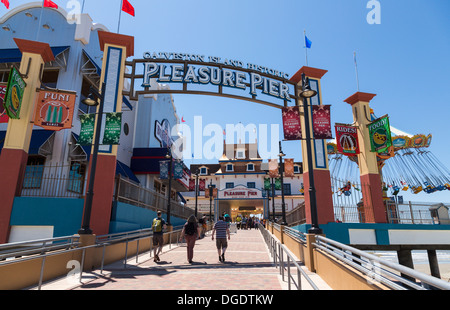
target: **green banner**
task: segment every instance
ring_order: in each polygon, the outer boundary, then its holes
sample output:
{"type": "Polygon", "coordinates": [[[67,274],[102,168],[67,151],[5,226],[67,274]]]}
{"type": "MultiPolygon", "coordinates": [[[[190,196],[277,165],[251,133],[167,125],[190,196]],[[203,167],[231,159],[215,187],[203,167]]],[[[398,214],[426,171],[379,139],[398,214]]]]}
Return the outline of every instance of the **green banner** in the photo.
{"type": "Polygon", "coordinates": [[[122,113],[120,112],[114,112],[112,113],[106,113],[106,122],[103,140],[103,145],[118,145],[120,141],[120,138],[122,126],[122,113]]]}
{"type": "Polygon", "coordinates": [[[370,139],[371,145],[371,151],[379,153],[385,152],[388,148],[392,146],[392,142],[390,126],[388,115],[383,117],[376,120],[372,123],[368,125],[370,139]]]}
{"type": "Polygon", "coordinates": [[[80,115],[81,129],[79,138],[78,143],[80,145],[92,145],[93,141],[94,130],[95,122],[95,118],[96,114],[82,114],[84,115],[80,115]]]}
{"type": "Polygon", "coordinates": [[[265,178],[264,181],[264,189],[267,190],[271,190],[271,182],[269,178],[265,178]]]}
{"type": "Polygon", "coordinates": [[[8,116],[12,119],[19,119],[23,96],[26,85],[20,74],[14,66],[10,71],[7,88],[4,101],[4,107],[8,116]]]}
{"type": "Polygon", "coordinates": [[[282,179],[278,178],[276,179],[275,180],[275,189],[277,190],[281,190],[282,186],[281,188],[281,180],[282,179]]]}

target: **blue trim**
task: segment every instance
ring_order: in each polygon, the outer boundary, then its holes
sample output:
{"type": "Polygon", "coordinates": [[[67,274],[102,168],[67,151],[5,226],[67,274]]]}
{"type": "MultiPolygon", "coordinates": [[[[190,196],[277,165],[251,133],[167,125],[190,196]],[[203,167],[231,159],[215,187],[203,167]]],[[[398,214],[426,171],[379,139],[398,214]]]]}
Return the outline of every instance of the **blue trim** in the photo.
{"type": "MultiPolygon", "coordinates": [[[[117,71],[116,83],[115,87],[113,109],[112,111],[105,110],[104,113],[111,112],[115,112],[117,111],[117,107],[118,93],[120,77],[121,69],[121,63],[123,55],[123,49],[114,47],[109,47],[108,49],[107,56],[107,60],[105,73],[104,82],[108,81],[109,68],[111,51],[116,50],[120,51],[119,56],[119,67],[117,71]]],[[[112,149],[113,147],[114,146],[110,145],[108,150],[99,150],[99,153],[108,154],[112,153],[112,149]]],[[[108,87],[108,85],[106,85],[106,90],[108,87]]]]}
{"type": "MultiPolygon", "coordinates": [[[[22,59],[22,52],[18,49],[0,49],[0,63],[20,63],[22,59]]],[[[52,52],[55,57],[62,53],[68,49],[70,49],[70,46],[61,46],[57,47],[51,47],[52,52]]]]}

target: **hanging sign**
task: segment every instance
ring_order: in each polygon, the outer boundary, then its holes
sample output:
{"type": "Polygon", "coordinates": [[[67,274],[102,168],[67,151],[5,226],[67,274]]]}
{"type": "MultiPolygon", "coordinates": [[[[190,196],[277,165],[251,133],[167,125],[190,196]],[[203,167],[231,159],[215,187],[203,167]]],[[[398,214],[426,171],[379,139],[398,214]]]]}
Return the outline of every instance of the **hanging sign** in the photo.
{"type": "Polygon", "coordinates": [[[282,109],[283,126],[284,132],[284,136],[285,140],[302,140],[302,129],[300,115],[299,106],[295,106],[282,109]]]}
{"type": "Polygon", "coordinates": [[[348,156],[352,156],[360,154],[360,150],[358,140],[358,136],[357,127],[341,124],[336,124],[335,128],[336,134],[337,148],[337,152],[348,156]]]}
{"type": "Polygon", "coordinates": [[[122,113],[120,112],[112,112],[110,113],[106,113],[106,121],[103,140],[103,145],[118,145],[120,141],[120,138],[122,126],[122,113]]]}
{"type": "Polygon", "coordinates": [[[93,141],[94,130],[95,122],[95,114],[82,114],[84,115],[80,115],[80,119],[81,127],[78,143],[80,145],[92,145],[93,141]]]}
{"type": "Polygon", "coordinates": [[[58,131],[65,129],[72,129],[72,123],[76,98],[76,92],[40,90],[37,98],[35,119],[34,120],[34,124],[47,130],[58,131]]]}
{"type": "Polygon", "coordinates": [[[330,117],[331,105],[313,105],[313,122],[314,138],[318,140],[325,139],[333,139],[332,135],[331,126],[331,115],[330,117]]]}
{"type": "Polygon", "coordinates": [[[5,96],[4,103],[4,107],[8,116],[12,119],[20,119],[20,113],[23,96],[26,85],[25,81],[22,78],[18,70],[14,67],[12,67],[9,76],[8,84],[5,96]]]}
{"type": "Polygon", "coordinates": [[[285,177],[294,177],[294,159],[285,159],[284,164],[284,170],[285,177]]]}
{"type": "Polygon", "coordinates": [[[264,181],[264,190],[271,190],[271,182],[269,178],[265,178],[264,181]]]}
{"type": "Polygon", "coordinates": [[[176,162],[175,160],[173,167],[173,175],[175,180],[178,180],[183,178],[184,167],[183,166],[183,162],[177,160],[176,162]]]}
{"type": "Polygon", "coordinates": [[[169,177],[169,161],[160,161],[160,179],[163,180],[167,180],[169,177]]]}
{"type": "Polygon", "coordinates": [[[0,83],[0,123],[8,123],[9,119],[8,114],[7,116],[6,111],[3,104],[4,104],[4,98],[6,93],[7,85],[6,83],[0,83]]]}
{"type": "Polygon", "coordinates": [[[278,160],[276,159],[270,159],[269,162],[269,177],[272,178],[277,178],[279,177],[279,173],[278,160]]]}
{"type": "Polygon", "coordinates": [[[374,152],[381,153],[385,152],[388,148],[392,146],[392,141],[389,120],[388,115],[383,117],[376,120],[372,123],[368,125],[370,139],[371,145],[371,151],[374,152]]]}

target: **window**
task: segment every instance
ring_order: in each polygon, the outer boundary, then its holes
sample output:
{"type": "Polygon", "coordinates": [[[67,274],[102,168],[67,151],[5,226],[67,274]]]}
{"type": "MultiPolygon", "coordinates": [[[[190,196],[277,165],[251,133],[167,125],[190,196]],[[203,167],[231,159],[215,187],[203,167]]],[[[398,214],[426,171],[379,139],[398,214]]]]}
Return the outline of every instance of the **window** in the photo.
{"type": "Polygon", "coordinates": [[[233,164],[227,164],[226,169],[226,171],[234,171],[234,169],[233,164]]]}
{"type": "Polygon", "coordinates": [[[300,167],[296,165],[294,167],[294,173],[300,173],[300,167]]]}
{"type": "Polygon", "coordinates": [[[284,186],[284,194],[287,195],[291,195],[291,184],[283,184],[284,186]]]}
{"type": "Polygon", "coordinates": [[[229,182],[231,183],[226,183],[226,189],[233,189],[234,187],[234,182],[229,182]]]}
{"type": "Polygon", "coordinates": [[[82,163],[76,162],[72,162],[70,167],[68,185],[68,191],[77,193],[82,194],[84,189],[85,178],[86,170],[86,165],[82,163]]]}
{"type": "Polygon", "coordinates": [[[236,156],[237,159],[245,159],[245,151],[243,150],[238,150],[236,156]]]}
{"type": "Polygon", "coordinates": [[[254,166],[254,164],[248,164],[247,167],[247,171],[255,171],[254,166]]]}
{"type": "Polygon", "coordinates": [[[23,189],[37,189],[41,188],[41,185],[43,176],[45,161],[44,157],[33,156],[28,158],[28,160],[23,183],[23,189]]]}
{"type": "Polygon", "coordinates": [[[203,167],[200,169],[200,174],[203,175],[207,175],[207,168],[203,167]]]}
{"type": "Polygon", "coordinates": [[[248,188],[254,188],[252,189],[256,188],[256,183],[254,182],[248,182],[247,185],[248,188]]]}
{"type": "Polygon", "coordinates": [[[46,70],[48,71],[44,71],[42,78],[42,83],[46,86],[52,88],[57,88],[57,84],[59,75],[59,70],[46,70]]]}

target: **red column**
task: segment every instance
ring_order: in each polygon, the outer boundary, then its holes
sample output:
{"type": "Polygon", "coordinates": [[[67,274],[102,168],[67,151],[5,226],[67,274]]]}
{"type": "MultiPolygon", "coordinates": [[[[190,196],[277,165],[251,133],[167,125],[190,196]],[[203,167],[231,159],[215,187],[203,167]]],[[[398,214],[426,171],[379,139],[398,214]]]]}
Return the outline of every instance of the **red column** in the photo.
{"type": "MultiPolygon", "coordinates": [[[[327,149],[325,140],[317,140],[317,146],[314,141],[308,141],[302,140],[302,147],[304,173],[303,176],[307,223],[312,224],[311,215],[311,208],[309,190],[309,174],[312,169],[314,176],[314,181],[316,193],[316,200],[318,220],[319,225],[334,222],[334,211],[331,186],[331,178],[329,169],[327,149]],[[311,170],[308,166],[308,163],[306,155],[306,143],[311,143],[313,158],[313,166],[311,170]],[[319,167],[318,160],[319,156],[321,156],[323,161],[322,166],[319,167]]],[[[311,80],[317,81],[318,89],[316,89],[319,101],[322,105],[321,78],[329,71],[305,66],[300,69],[291,79],[291,81],[297,83],[301,89],[301,77],[303,73],[311,80]]],[[[301,116],[303,128],[305,127],[304,116],[301,116]]],[[[312,117],[310,116],[311,124],[310,128],[312,133],[312,117]]],[[[303,102],[299,102],[299,106],[303,106],[303,102]]],[[[303,129],[303,136],[305,137],[305,130],[303,129]]],[[[307,104],[311,104],[309,100],[307,104]]]]}

